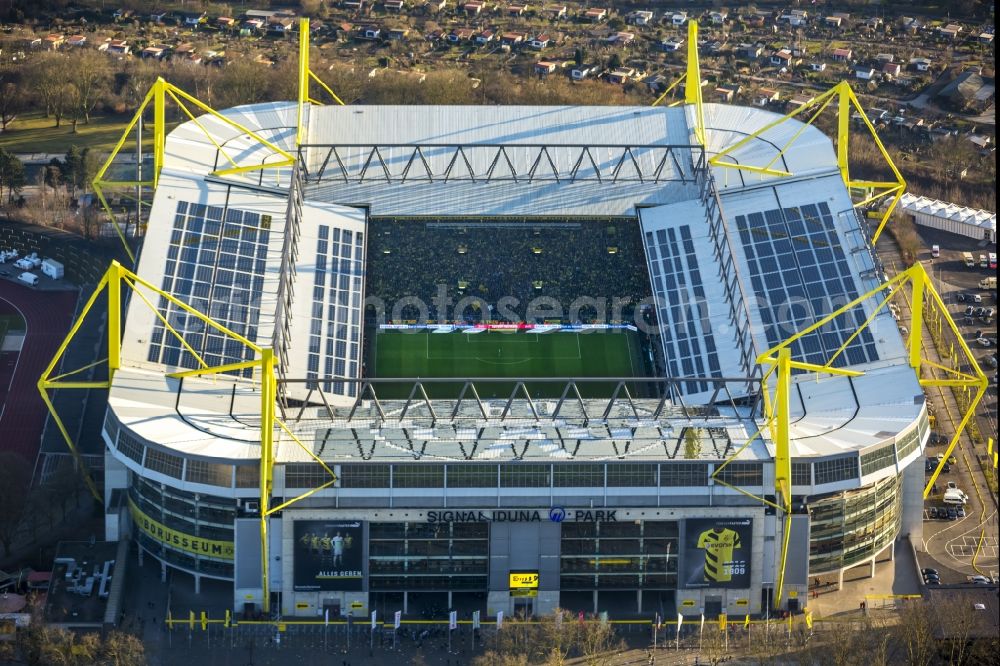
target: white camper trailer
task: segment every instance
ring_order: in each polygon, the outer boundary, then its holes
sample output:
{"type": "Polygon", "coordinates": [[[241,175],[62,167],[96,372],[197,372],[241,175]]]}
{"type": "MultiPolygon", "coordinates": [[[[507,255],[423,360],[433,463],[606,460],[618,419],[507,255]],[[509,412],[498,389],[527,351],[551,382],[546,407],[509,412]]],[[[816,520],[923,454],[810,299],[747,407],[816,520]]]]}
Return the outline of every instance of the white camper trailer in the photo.
{"type": "Polygon", "coordinates": [[[42,261],[41,268],[42,273],[54,280],[62,279],[64,275],[64,267],[62,263],[50,258],[48,258],[42,261]]]}

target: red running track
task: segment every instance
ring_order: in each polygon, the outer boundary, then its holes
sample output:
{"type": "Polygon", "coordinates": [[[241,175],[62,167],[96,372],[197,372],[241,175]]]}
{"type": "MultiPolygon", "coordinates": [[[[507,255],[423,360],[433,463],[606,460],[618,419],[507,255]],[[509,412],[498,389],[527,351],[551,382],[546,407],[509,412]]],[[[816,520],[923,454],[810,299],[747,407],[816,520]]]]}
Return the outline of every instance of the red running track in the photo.
{"type": "Polygon", "coordinates": [[[77,300],[77,291],[39,291],[0,279],[0,313],[20,313],[26,321],[26,335],[20,355],[0,353],[0,405],[4,406],[0,420],[0,451],[12,451],[22,456],[33,465],[38,454],[47,411],[36,387],[37,380],[53,357],[70,327],[77,300]]]}

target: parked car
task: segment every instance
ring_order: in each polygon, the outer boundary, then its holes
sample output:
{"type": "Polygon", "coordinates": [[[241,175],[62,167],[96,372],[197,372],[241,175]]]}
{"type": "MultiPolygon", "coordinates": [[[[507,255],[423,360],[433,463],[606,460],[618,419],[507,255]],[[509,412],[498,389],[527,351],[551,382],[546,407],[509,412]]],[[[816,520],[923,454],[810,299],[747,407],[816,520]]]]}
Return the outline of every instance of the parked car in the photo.
{"type": "Polygon", "coordinates": [[[965,311],[965,315],[968,316],[972,316],[975,311],[974,307],[970,305],[966,307],[965,311]]]}
{"type": "Polygon", "coordinates": [[[950,489],[958,489],[957,483],[953,481],[949,481],[948,483],[947,481],[947,488],[950,489]]]}
{"type": "Polygon", "coordinates": [[[958,517],[956,509],[949,506],[946,510],[947,517],[949,521],[957,520],[958,517]]]}
{"type": "Polygon", "coordinates": [[[928,509],[928,517],[931,519],[936,519],[938,516],[938,508],[933,506],[928,509]]]}
{"type": "Polygon", "coordinates": [[[993,582],[989,577],[981,575],[974,575],[968,577],[968,582],[976,584],[992,584],[993,582]]]}
{"type": "Polygon", "coordinates": [[[991,343],[989,339],[982,337],[980,337],[976,339],[976,343],[984,347],[990,347],[991,343]]]}
{"type": "Polygon", "coordinates": [[[942,473],[950,473],[951,469],[951,467],[949,463],[945,463],[942,468],[942,473]]]}
{"type": "Polygon", "coordinates": [[[939,586],[941,583],[939,579],[931,579],[925,581],[925,585],[930,586],[939,586]]]}
{"type": "Polygon", "coordinates": [[[966,294],[962,293],[958,293],[956,296],[957,301],[960,302],[965,302],[967,297],[966,298],[966,294]]]}
{"type": "Polygon", "coordinates": [[[956,510],[957,514],[959,518],[963,518],[966,517],[966,512],[964,508],[965,507],[957,507],[956,510]]]}
{"type": "Polygon", "coordinates": [[[926,576],[929,575],[939,576],[939,572],[935,569],[933,568],[923,568],[921,571],[922,575],[926,576]]]}
{"type": "Polygon", "coordinates": [[[953,455],[948,458],[948,462],[952,465],[957,465],[957,460],[956,456],[953,455]]]}

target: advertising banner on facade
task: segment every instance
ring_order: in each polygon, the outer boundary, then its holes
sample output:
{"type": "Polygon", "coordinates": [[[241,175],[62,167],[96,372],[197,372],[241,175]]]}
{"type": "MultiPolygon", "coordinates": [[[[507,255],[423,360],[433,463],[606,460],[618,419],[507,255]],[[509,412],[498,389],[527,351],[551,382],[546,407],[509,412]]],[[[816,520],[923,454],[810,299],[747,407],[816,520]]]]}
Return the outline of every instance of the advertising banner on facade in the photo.
{"type": "Polygon", "coordinates": [[[749,588],[750,584],[753,520],[749,518],[721,518],[717,519],[688,519],[683,522],[679,580],[679,586],[686,588],[749,588]]]}
{"type": "Polygon", "coordinates": [[[226,560],[232,560],[234,556],[234,542],[207,539],[175,530],[153,519],[147,515],[129,498],[128,503],[130,512],[137,528],[152,538],[174,549],[182,550],[193,554],[226,560]]]}
{"type": "Polygon", "coordinates": [[[364,522],[360,521],[299,520],[294,523],[294,536],[293,583],[295,591],[363,591],[364,565],[364,522]]]}

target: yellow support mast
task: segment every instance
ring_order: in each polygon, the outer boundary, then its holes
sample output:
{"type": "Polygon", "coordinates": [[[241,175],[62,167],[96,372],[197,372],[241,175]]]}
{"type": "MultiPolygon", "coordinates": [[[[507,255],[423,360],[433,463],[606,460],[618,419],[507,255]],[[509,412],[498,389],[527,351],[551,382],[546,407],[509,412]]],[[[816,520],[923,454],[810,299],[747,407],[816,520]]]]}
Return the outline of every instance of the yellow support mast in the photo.
{"type": "Polygon", "coordinates": [[[685,79],[685,103],[694,107],[695,123],[694,131],[697,140],[702,146],[706,146],[702,91],[702,82],[700,74],[700,64],[698,50],[698,25],[696,20],[688,20],[688,38],[687,63],[685,79]]]}

